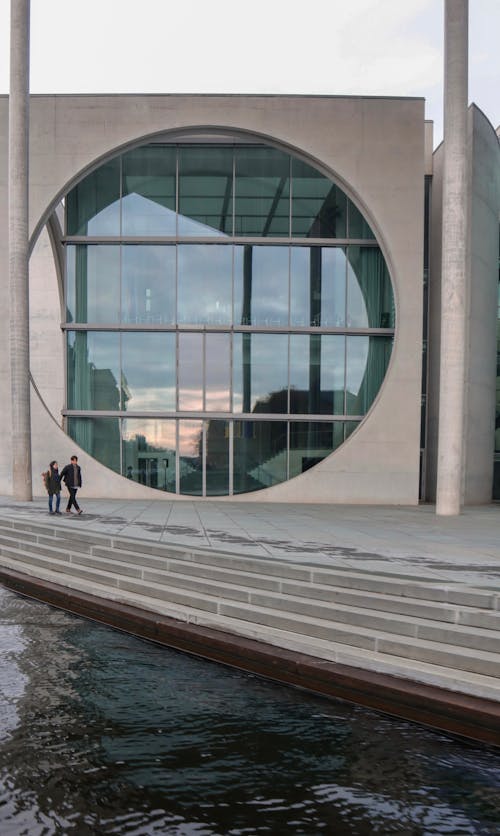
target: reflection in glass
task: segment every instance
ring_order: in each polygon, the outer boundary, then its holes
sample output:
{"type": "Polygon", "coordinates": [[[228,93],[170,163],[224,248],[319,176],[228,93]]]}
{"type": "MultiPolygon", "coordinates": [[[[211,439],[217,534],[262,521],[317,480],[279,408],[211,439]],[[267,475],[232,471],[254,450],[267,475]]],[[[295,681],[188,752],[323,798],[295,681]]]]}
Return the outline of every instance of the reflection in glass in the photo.
{"type": "Polygon", "coordinates": [[[179,420],[178,441],[179,471],[179,488],[181,493],[202,496],[203,482],[202,466],[203,458],[203,422],[199,420],[179,420]]]}
{"type": "Polygon", "coordinates": [[[348,198],[348,214],[349,218],[348,233],[349,237],[353,239],[375,239],[374,233],[362,214],[354,204],[348,198]]]}
{"type": "Polygon", "coordinates": [[[121,287],[122,309],[122,322],[129,324],[175,324],[175,287],[176,255],[175,246],[147,245],[122,245],[122,282],[121,287]]]}
{"type": "Polygon", "coordinates": [[[121,161],[119,157],[103,165],[86,177],[69,192],[66,199],[66,217],[67,235],[100,235],[107,236],[120,234],[120,167],[121,161]]]}
{"type": "Polygon", "coordinates": [[[290,412],[296,414],[343,414],[344,386],[344,348],[345,340],[344,336],[311,334],[307,335],[292,334],[290,338],[290,412]]]}
{"type": "Polygon", "coordinates": [[[394,328],[395,318],[394,298],[390,279],[384,257],[378,247],[362,247],[353,245],[348,247],[349,271],[349,324],[355,326],[377,328],[394,328]]]}
{"type": "Polygon", "coordinates": [[[122,389],[123,409],[135,411],[175,411],[176,377],[175,346],[175,334],[166,332],[158,333],[124,332],[122,336],[122,389]]]}
{"type": "Polygon", "coordinates": [[[293,195],[292,212],[292,235],[299,237],[328,238],[346,238],[346,196],[344,192],[318,171],[300,160],[292,158],[293,195]]]}
{"type": "Polygon", "coordinates": [[[207,146],[179,147],[179,205],[178,234],[188,236],[227,235],[232,233],[232,222],[233,152],[231,146],[207,146]]]}
{"type": "Polygon", "coordinates": [[[120,318],[120,250],[118,246],[110,245],[68,245],[66,256],[66,290],[67,320],[79,323],[117,323],[120,318]]]}
{"type": "Polygon", "coordinates": [[[283,413],[288,411],[288,336],[284,334],[258,334],[235,334],[233,354],[233,407],[234,411],[270,413],[283,413]]]}
{"type": "Polygon", "coordinates": [[[153,144],[129,151],[87,176],[66,198],[66,227],[68,236],[135,236],[118,244],[67,243],[66,282],[67,321],[98,327],[118,326],[117,332],[69,330],[67,340],[67,407],[84,413],[68,424],[83,447],[129,478],[159,489],[214,496],[266,487],[303,472],[341,444],[371,407],[385,375],[393,340],[367,332],[371,329],[394,329],[395,307],[388,269],[370,227],[356,206],[336,184],[306,163],[272,147],[217,140],[212,143],[153,144]],[[118,419],[86,418],[89,410],[110,410],[144,414],[144,418],[123,420],[123,441],[117,446],[118,419]],[[152,236],[174,238],[158,244],[152,236]]]}
{"type": "Polygon", "coordinates": [[[204,324],[215,325],[230,324],[232,315],[232,247],[216,244],[210,245],[178,245],[178,322],[182,324],[204,324]]]}
{"type": "Polygon", "coordinates": [[[342,432],[343,426],[342,422],[337,423],[323,422],[290,422],[290,431],[289,478],[299,475],[312,467],[332,452],[341,442],[338,437],[342,432]]]}
{"type": "Polygon", "coordinates": [[[129,479],[150,487],[175,493],[176,485],[176,424],[175,420],[153,419],[125,419],[122,423],[122,475],[129,479]]]}
{"type": "Polygon", "coordinates": [[[110,417],[94,418],[76,417],[67,419],[67,433],[76,443],[80,447],[102,464],[116,472],[120,473],[120,435],[119,418],[110,417]]]}
{"type": "Polygon", "coordinates": [[[267,237],[271,236],[280,237],[289,235],[290,217],[290,159],[289,155],[275,149],[266,147],[235,147],[235,235],[267,237]]]}
{"type": "Polygon", "coordinates": [[[105,332],[67,331],[67,409],[92,410],[120,410],[120,390],[119,333],[105,332]]]}
{"type": "Polygon", "coordinates": [[[290,306],[290,320],[292,325],[304,327],[345,327],[346,286],[346,261],[345,248],[341,247],[326,248],[318,247],[291,247],[290,306]]]}
{"type": "Polygon", "coordinates": [[[285,246],[253,246],[235,247],[234,294],[235,311],[234,320],[236,324],[253,325],[276,327],[288,325],[289,293],[289,248],[285,246]]]}
{"type": "Polygon", "coordinates": [[[350,336],[346,337],[347,347],[346,400],[346,414],[353,415],[363,415],[368,411],[382,384],[390,359],[393,341],[392,337],[369,336],[350,336]]]}
{"type": "Polygon", "coordinates": [[[176,229],[175,203],[176,151],[175,147],[154,146],[142,146],[123,155],[122,170],[122,234],[133,236],[175,235],[176,229]]]}
{"type": "Polygon", "coordinates": [[[221,420],[211,420],[206,422],[206,454],[205,458],[206,480],[206,496],[226,495],[229,493],[229,422],[221,420]]]}
{"type": "Polygon", "coordinates": [[[179,343],[178,368],[178,385],[179,389],[178,396],[179,400],[178,409],[182,411],[203,411],[203,333],[182,333],[178,335],[179,343]]]}
{"type": "Polygon", "coordinates": [[[234,473],[233,478],[235,494],[248,492],[261,489],[286,480],[287,476],[287,424],[283,421],[234,421],[234,448],[233,463],[234,473]]]}
{"type": "Polygon", "coordinates": [[[205,338],[206,342],[205,351],[205,411],[223,412],[230,410],[231,354],[231,336],[227,334],[212,334],[208,333],[205,338]]]}

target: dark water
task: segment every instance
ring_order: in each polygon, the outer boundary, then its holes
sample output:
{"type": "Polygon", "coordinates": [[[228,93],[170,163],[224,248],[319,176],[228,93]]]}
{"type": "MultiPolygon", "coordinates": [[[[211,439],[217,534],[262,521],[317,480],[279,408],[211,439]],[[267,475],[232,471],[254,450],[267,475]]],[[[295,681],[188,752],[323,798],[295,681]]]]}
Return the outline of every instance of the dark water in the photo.
{"type": "Polygon", "coordinates": [[[364,710],[317,698],[154,646],[0,590],[0,836],[55,834],[172,834],[176,836],[247,834],[354,834],[366,836],[373,834],[500,834],[500,751],[470,744],[364,710]]]}

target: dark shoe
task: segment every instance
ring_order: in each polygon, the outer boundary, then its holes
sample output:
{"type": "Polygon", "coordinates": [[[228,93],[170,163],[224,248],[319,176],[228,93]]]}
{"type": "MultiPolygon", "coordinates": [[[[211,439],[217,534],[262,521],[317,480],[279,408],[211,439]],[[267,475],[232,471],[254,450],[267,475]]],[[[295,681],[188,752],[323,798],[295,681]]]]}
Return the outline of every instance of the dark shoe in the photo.
{"type": "Polygon", "coordinates": [[[49,511],[49,513],[48,511],[49,515],[53,515],[56,513],[53,511],[49,511]]]}
{"type": "Polygon", "coordinates": [[[56,511],[55,514],[57,515],[61,515],[61,512],[60,511],[56,511]]]}
{"type": "Polygon", "coordinates": [[[77,515],[81,515],[83,512],[84,511],[80,508],[77,513],[79,514],[77,515]]]}

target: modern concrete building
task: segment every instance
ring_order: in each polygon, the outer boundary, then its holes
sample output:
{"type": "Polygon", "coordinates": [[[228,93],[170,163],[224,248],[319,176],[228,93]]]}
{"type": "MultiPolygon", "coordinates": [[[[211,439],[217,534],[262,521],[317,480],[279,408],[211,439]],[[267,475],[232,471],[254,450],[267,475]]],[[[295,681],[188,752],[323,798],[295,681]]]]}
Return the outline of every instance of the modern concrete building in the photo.
{"type": "MultiPolygon", "coordinates": [[[[30,355],[33,486],[42,494],[40,474],[52,458],[65,462],[76,451],[83,467],[86,495],[121,498],[210,497],[263,501],[412,504],[435,497],[440,383],[442,178],[443,144],[432,154],[432,126],[425,122],[422,99],[284,96],[92,96],[31,96],[30,117],[30,355]]],[[[500,150],[497,135],[485,116],[473,105],[468,112],[467,326],[464,425],[464,502],[488,502],[492,496],[495,432],[500,150]]],[[[11,443],[14,430],[10,395],[7,190],[8,96],[0,99],[0,300],[5,322],[0,332],[0,494],[13,493],[11,443]]]]}

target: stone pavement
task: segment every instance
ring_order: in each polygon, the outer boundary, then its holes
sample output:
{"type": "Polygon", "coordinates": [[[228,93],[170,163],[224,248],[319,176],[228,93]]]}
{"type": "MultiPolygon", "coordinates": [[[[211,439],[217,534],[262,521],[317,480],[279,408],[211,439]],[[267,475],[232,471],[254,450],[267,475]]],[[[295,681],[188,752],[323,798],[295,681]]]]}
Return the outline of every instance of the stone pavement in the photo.
{"type": "Polygon", "coordinates": [[[7,497],[0,497],[0,516],[11,516],[88,530],[103,534],[118,535],[217,551],[291,561],[303,564],[333,566],[378,573],[444,581],[472,586],[500,589],[500,504],[468,508],[458,517],[437,517],[433,506],[402,507],[280,504],[184,500],[125,501],[101,499],[88,499],[82,494],[80,501],[85,513],[81,515],[49,516],[46,499],[37,498],[31,503],[16,502],[7,497]]]}

